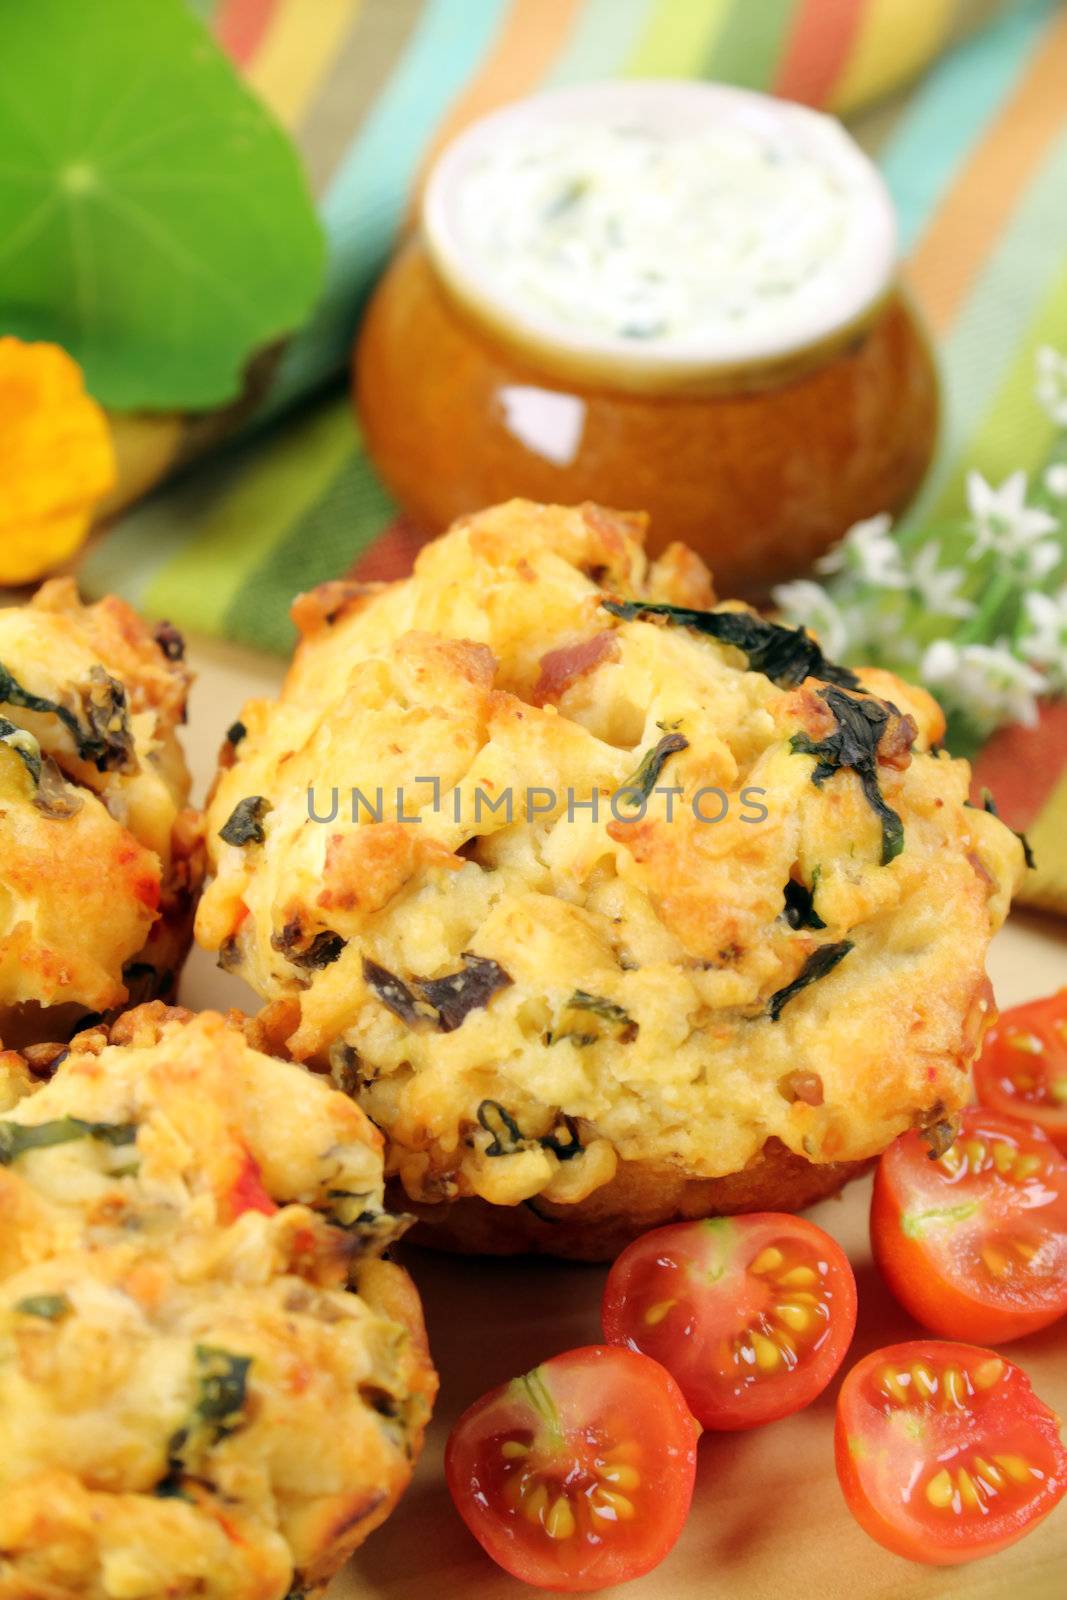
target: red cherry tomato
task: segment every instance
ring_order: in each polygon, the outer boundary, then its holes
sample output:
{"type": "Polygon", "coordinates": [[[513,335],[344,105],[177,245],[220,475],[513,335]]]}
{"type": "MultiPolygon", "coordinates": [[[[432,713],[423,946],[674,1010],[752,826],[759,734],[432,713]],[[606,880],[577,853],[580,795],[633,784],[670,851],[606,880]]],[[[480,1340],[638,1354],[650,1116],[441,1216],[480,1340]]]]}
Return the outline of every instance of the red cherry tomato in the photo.
{"type": "Polygon", "coordinates": [[[673,1378],[653,1361],[629,1351],[596,1345],[562,1354],[482,1397],[456,1422],[444,1457],[448,1487],[461,1517],[489,1555],[510,1574],[547,1590],[594,1590],[637,1577],[656,1567],[676,1542],[688,1514],[694,1483],[698,1429],[673,1378]]]}
{"type": "Polygon", "coordinates": [[[987,1107],[1038,1125],[1067,1155],[1067,987],[1055,994],[1005,1011],[987,1034],[982,1054],[973,1071],[978,1099],[987,1107]]]}
{"type": "Polygon", "coordinates": [[[661,1362],[674,1375],[695,1417],[708,1429],[743,1429],[775,1420],[805,1407],[828,1385],[841,1363],[854,1333],[857,1306],[855,1280],[847,1258],[835,1241],[811,1223],[788,1214],[766,1213],[670,1225],[646,1234],[622,1251],[609,1273],[602,1308],[604,1334],[610,1342],[641,1351],[661,1362]]]}
{"type": "Polygon", "coordinates": [[[870,1536],[899,1555],[936,1565],[956,1564],[994,1553],[1019,1539],[1053,1510],[1067,1487],[1067,1455],[1061,1442],[1057,1417],[1033,1394],[1026,1374],[996,1353],[968,1345],[927,1340],[905,1343],[871,1353],[846,1375],[837,1404],[835,1449],[838,1477],[851,1512],[870,1536]]]}
{"type": "Polygon", "coordinates": [[[899,1301],[923,1326],[943,1336],[998,1344],[1048,1325],[1067,1312],[1067,1162],[1039,1130],[979,1106],[963,1112],[959,1137],[939,1159],[934,1160],[918,1133],[905,1133],[883,1154],[876,1174],[871,1214],[872,1249],[884,1278],[899,1301]]]}

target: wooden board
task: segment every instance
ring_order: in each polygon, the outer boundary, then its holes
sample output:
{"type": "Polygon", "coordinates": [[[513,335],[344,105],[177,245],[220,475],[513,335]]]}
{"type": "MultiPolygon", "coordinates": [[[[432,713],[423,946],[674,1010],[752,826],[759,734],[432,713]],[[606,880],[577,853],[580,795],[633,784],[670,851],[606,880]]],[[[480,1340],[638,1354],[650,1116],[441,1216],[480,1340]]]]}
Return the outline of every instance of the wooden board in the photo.
{"type": "MultiPolygon", "coordinates": [[[[848,1515],[838,1488],[831,1454],[835,1386],[805,1413],[751,1434],[704,1436],[692,1516],[675,1550],[653,1574],[616,1592],[640,1600],[926,1600],[954,1596],[975,1600],[1064,1600],[1067,1595],[1067,1501],[1034,1535],[998,1557],[957,1569],[923,1568],[892,1556],[870,1541],[848,1515]]],[[[444,1443],[453,1420],[480,1393],[556,1352],[600,1339],[598,1310],[605,1269],[575,1265],[461,1260],[407,1248],[402,1255],[423,1294],[432,1348],[443,1381],[440,1402],[414,1482],[394,1516],[366,1545],[332,1587],[329,1600],[514,1600],[533,1592],[501,1573],[475,1545],[452,1508],[440,1471],[444,1443]]],[[[273,693],[281,679],[281,664],[234,648],[206,642],[193,644],[190,656],[199,675],[191,709],[188,741],[201,797],[224,733],[247,696],[273,693]]],[[[809,1213],[847,1248],[857,1273],[861,1310],[852,1357],[919,1332],[888,1295],[871,1263],[867,1237],[868,1179],[809,1213]]],[[[1067,982],[1067,923],[1020,915],[996,938],[990,965],[998,1002],[1006,1006],[1067,982]]],[[[1036,1392],[1067,1418],[1067,1327],[1066,1323],[1007,1348],[1031,1376],[1036,1392]]],[[[188,966],[181,998],[192,1007],[255,1005],[249,991],[197,952],[188,966]]]]}

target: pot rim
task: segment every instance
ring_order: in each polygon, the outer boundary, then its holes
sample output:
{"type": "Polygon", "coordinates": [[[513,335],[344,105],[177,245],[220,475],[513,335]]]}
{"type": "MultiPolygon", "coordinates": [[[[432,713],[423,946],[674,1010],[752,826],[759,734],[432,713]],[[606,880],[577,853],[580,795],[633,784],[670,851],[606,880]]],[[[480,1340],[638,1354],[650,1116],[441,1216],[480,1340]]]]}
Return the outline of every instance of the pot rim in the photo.
{"type": "Polygon", "coordinates": [[[819,356],[849,339],[875,315],[893,286],[897,261],[897,225],[892,201],[880,173],[838,121],[824,114],[750,90],[720,84],[675,80],[625,80],[549,90],[510,104],[478,120],[448,144],[430,171],[420,211],[430,259],[445,287],[469,314],[509,345],[563,373],[610,381],[624,388],[679,391],[701,381],[737,379],[746,387],[762,369],[776,369],[813,352],[819,356]],[[848,194],[848,229],[821,293],[800,308],[791,325],[760,330],[758,323],[738,330],[718,329],[703,338],[691,335],[635,341],[566,324],[524,302],[484,265],[464,231],[458,198],[469,172],[500,139],[564,122],[599,124],[620,114],[669,132],[730,127],[792,139],[836,175],[848,194]]]}

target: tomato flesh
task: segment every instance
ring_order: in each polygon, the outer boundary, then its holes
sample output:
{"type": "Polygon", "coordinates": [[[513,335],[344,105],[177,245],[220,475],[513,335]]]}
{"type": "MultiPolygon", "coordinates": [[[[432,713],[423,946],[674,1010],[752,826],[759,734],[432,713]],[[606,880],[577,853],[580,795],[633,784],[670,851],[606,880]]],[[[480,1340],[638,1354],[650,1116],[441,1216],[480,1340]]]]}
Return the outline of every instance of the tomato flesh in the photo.
{"type": "Polygon", "coordinates": [[[625,1350],[596,1345],[562,1354],[480,1398],[457,1422],[447,1444],[445,1466],[449,1489],[461,1517],[488,1554],[509,1573],[543,1589],[578,1591],[600,1588],[642,1575],[660,1562],[679,1537],[692,1499],[699,1430],[671,1376],[647,1357],[625,1350]]]}
{"type": "Polygon", "coordinates": [[[980,1106],[963,1112],[959,1137],[944,1154],[934,1161],[918,1133],[905,1133],[881,1158],[875,1180],[871,1214],[871,1246],[883,1276],[898,1300],[920,1323],[941,1336],[997,1344],[1046,1327],[1067,1312],[1067,1161],[1038,1129],[980,1106]]]}
{"type": "Polygon", "coordinates": [[[235,1219],[251,1209],[271,1216],[279,1209],[263,1185],[260,1169],[251,1152],[245,1151],[237,1174],[230,1188],[228,1198],[231,1219],[235,1219]]]}
{"type": "Polygon", "coordinates": [[[838,1399],[834,1446],[838,1476],[851,1512],[873,1538],[897,1554],[934,1565],[954,1564],[991,1554],[1018,1540],[1053,1509],[1067,1489],[1067,1459],[1055,1415],[1035,1396],[1023,1371],[992,1351],[968,1345],[927,1340],[901,1344],[871,1353],[847,1374],[838,1399]]]}
{"type": "Polygon", "coordinates": [[[975,1085],[980,1102],[993,1109],[1038,1125],[1067,1155],[1067,987],[1055,994],[1005,1011],[987,1034],[982,1054],[974,1069],[975,1085]]]}
{"type": "Polygon", "coordinates": [[[788,1214],[764,1213],[670,1225],[642,1236],[619,1256],[609,1274],[602,1307],[604,1333],[609,1342],[639,1350],[661,1362],[675,1377],[695,1417],[707,1429],[743,1429],[775,1420],[798,1410],[815,1398],[833,1378],[850,1344],[856,1321],[856,1289],[851,1267],[839,1245],[814,1224],[788,1214]]]}

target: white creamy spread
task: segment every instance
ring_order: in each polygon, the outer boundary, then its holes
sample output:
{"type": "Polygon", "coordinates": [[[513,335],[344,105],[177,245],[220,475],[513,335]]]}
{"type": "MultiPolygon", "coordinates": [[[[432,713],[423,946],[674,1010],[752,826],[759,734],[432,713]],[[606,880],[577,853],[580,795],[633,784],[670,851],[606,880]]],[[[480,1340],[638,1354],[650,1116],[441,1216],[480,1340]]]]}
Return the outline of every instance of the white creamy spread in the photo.
{"type": "Polygon", "coordinates": [[[597,128],[579,124],[530,129],[502,140],[471,167],[457,196],[460,225],[487,271],[507,290],[564,324],[636,341],[693,336],[702,341],[755,320],[765,332],[796,320],[796,301],[833,270],[847,228],[849,196],[841,179],[783,136],[758,136],[747,129],[726,127],[679,134],[623,123],[597,128]]]}
{"type": "Polygon", "coordinates": [[[625,369],[763,361],[815,343],[864,313],[888,287],[895,263],[895,224],[890,201],[877,171],[836,121],[805,108],[727,86],[665,81],[591,85],[546,93],[504,108],[476,123],[449,146],[430,175],[423,214],[431,252],[453,291],[498,324],[573,353],[607,357],[625,369]]]}

